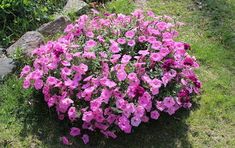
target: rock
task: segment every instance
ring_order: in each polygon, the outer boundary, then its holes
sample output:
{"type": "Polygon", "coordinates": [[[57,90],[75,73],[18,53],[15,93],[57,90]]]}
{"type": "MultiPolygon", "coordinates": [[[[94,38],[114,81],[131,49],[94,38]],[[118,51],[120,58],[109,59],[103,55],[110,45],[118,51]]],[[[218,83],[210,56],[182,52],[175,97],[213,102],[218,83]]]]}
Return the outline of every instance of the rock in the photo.
{"type": "Polygon", "coordinates": [[[66,5],[65,6],[63,10],[65,13],[75,13],[73,12],[80,14],[80,13],[84,13],[84,11],[86,11],[88,7],[88,4],[81,0],[68,0],[66,5]]]}
{"type": "Polygon", "coordinates": [[[9,58],[0,58],[0,78],[1,78],[11,72],[12,70],[15,66],[13,63],[13,60],[9,58]]]}
{"type": "Polygon", "coordinates": [[[59,32],[60,32],[64,31],[65,27],[70,23],[71,23],[68,17],[63,16],[59,16],[58,18],[53,21],[50,22],[42,25],[38,30],[37,28],[37,31],[44,35],[53,35],[59,32]]]}
{"type": "Polygon", "coordinates": [[[11,56],[13,56],[13,55],[15,52],[17,48],[21,49],[25,54],[30,55],[31,51],[32,51],[36,48],[37,48],[42,44],[44,43],[44,38],[42,34],[36,31],[31,31],[27,32],[17,41],[7,49],[7,54],[11,56]]]}

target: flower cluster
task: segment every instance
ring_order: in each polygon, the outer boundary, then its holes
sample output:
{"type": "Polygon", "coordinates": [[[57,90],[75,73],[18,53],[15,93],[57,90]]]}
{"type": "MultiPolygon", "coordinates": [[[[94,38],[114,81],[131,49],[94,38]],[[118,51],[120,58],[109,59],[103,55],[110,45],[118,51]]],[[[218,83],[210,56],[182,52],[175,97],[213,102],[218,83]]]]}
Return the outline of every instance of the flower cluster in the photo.
{"type": "MultiPolygon", "coordinates": [[[[51,41],[32,52],[34,59],[32,66],[25,66],[22,71],[20,76],[24,78],[23,86],[25,89],[32,87],[43,92],[45,102],[46,102],[49,108],[55,108],[60,120],[70,120],[72,126],[70,132],[71,137],[80,136],[85,143],[89,143],[89,137],[88,132],[93,131],[99,131],[106,137],[116,138],[116,132],[121,131],[127,133],[131,133],[133,127],[137,127],[143,122],[148,122],[150,119],[157,120],[162,113],[174,114],[180,108],[191,108],[190,98],[194,95],[199,93],[201,84],[194,72],[194,69],[199,67],[195,57],[191,57],[186,51],[191,47],[187,43],[175,41],[179,33],[174,29],[182,24],[174,21],[170,16],[156,16],[152,11],[144,12],[137,10],[130,15],[116,14],[106,14],[102,15],[97,12],[90,16],[86,15],[80,16],[75,23],[67,26],[65,30],[65,35],[60,38],[56,41],[51,41]]],[[[61,139],[64,144],[71,144],[65,135],[61,139]]]]}

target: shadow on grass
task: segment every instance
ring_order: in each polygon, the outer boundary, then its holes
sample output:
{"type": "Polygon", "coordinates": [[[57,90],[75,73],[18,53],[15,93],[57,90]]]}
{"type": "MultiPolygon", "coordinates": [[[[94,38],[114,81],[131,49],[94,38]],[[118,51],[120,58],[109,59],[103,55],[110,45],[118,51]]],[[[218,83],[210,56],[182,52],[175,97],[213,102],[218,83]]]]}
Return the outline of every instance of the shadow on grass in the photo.
{"type": "Polygon", "coordinates": [[[63,133],[66,133],[66,128],[64,127],[68,127],[68,123],[66,122],[59,122],[61,121],[56,118],[57,117],[55,111],[52,109],[48,109],[48,108],[43,98],[43,96],[38,93],[33,95],[33,100],[38,100],[36,101],[31,101],[30,104],[31,104],[30,109],[26,110],[30,110],[21,117],[23,119],[23,128],[20,134],[22,138],[27,138],[28,135],[33,135],[33,138],[37,139],[42,142],[42,144],[48,147],[58,147],[60,142],[59,137],[63,135],[63,133]]]}
{"type": "Polygon", "coordinates": [[[228,49],[232,51],[233,50],[234,52],[235,48],[235,4],[226,0],[193,0],[200,11],[202,16],[205,17],[209,19],[208,28],[206,25],[206,31],[210,31],[208,36],[212,36],[220,40],[223,45],[228,49]]]}
{"type": "MultiPolygon", "coordinates": [[[[134,129],[133,133],[129,135],[128,134],[120,133],[117,139],[107,139],[102,135],[97,132],[92,134],[90,138],[90,143],[86,145],[83,144],[80,138],[70,139],[73,141],[73,145],[69,147],[105,147],[109,148],[132,147],[138,148],[149,147],[191,147],[191,146],[188,140],[187,133],[189,129],[188,125],[186,124],[186,120],[190,113],[190,111],[182,109],[173,116],[170,116],[164,113],[159,119],[159,120],[141,124],[140,127],[134,129]]],[[[34,136],[42,142],[43,147],[66,147],[59,142],[59,137],[65,135],[63,134],[68,134],[68,129],[65,127],[68,127],[69,123],[58,121],[55,112],[51,111],[52,112],[48,111],[46,104],[39,102],[44,102],[42,98],[32,106],[31,110],[24,118],[24,127],[21,133],[22,138],[26,138],[29,134],[34,136]]],[[[196,102],[193,105],[193,110],[196,110],[199,106],[196,102]]]]}

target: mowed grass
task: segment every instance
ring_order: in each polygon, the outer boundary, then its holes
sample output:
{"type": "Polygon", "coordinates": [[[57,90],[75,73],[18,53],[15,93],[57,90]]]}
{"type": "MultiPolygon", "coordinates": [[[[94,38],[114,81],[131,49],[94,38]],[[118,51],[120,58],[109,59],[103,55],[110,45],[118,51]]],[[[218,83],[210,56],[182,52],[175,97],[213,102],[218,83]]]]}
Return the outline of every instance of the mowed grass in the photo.
{"type": "MultiPolygon", "coordinates": [[[[144,124],[137,128],[135,128],[133,133],[129,135],[125,134],[120,134],[116,140],[106,139],[98,133],[91,137],[91,142],[87,145],[82,144],[81,139],[72,139],[75,143],[72,147],[129,147],[133,148],[140,147],[204,147],[234,147],[235,143],[235,29],[235,0],[149,0],[145,9],[151,9],[159,15],[169,15],[174,17],[179,21],[185,22],[187,25],[179,30],[180,34],[178,40],[190,43],[192,47],[190,54],[194,55],[198,60],[201,66],[197,73],[203,83],[202,95],[194,98],[194,102],[192,110],[182,110],[176,113],[175,116],[163,115],[159,120],[144,124]]],[[[58,137],[66,133],[66,125],[69,123],[61,123],[56,118],[53,110],[48,110],[41,97],[40,93],[36,93],[31,90],[23,90],[21,87],[22,82],[15,75],[11,75],[4,81],[0,87],[0,147],[65,147],[59,143],[58,137]]],[[[132,0],[114,0],[106,5],[106,9],[113,12],[125,13],[129,13],[135,8],[132,0]]]]}

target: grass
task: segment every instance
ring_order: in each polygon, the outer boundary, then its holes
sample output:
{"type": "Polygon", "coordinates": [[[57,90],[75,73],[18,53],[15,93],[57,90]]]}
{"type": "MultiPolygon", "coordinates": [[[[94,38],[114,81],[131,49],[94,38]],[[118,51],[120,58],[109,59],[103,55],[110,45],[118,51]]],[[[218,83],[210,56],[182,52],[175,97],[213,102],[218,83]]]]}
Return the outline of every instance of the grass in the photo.
{"type": "MultiPolygon", "coordinates": [[[[203,91],[200,97],[194,98],[195,102],[191,111],[183,110],[177,112],[176,116],[172,117],[164,115],[157,121],[153,121],[149,123],[143,124],[138,128],[135,128],[133,133],[129,135],[122,134],[115,140],[106,139],[99,135],[93,135],[91,143],[87,145],[82,144],[81,140],[75,139],[76,141],[73,147],[165,147],[234,147],[235,143],[235,80],[235,37],[234,33],[235,15],[235,0],[171,0],[150,0],[146,6],[158,14],[170,15],[173,16],[178,20],[185,22],[187,25],[179,30],[181,34],[179,40],[189,42],[192,46],[191,54],[197,57],[200,63],[201,67],[197,72],[203,83],[203,91]]],[[[14,75],[10,75],[3,83],[0,87],[0,146],[7,147],[63,147],[59,142],[58,137],[62,135],[66,129],[64,128],[67,123],[60,123],[54,116],[54,112],[47,109],[40,99],[40,95],[35,93],[31,90],[22,90],[21,85],[21,81],[14,75]]],[[[129,13],[135,8],[132,1],[115,0],[107,5],[107,10],[115,12],[129,13]]]]}

